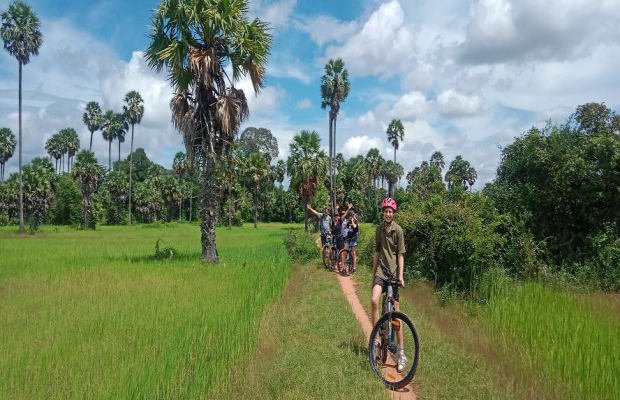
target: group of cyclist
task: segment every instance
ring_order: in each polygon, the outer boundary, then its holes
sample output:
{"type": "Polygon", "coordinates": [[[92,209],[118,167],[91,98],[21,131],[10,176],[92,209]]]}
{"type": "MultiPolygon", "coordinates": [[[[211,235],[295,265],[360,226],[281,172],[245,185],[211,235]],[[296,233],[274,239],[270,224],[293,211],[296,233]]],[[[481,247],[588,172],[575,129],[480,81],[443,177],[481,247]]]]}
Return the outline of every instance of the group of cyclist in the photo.
{"type": "MultiPolygon", "coordinates": [[[[329,207],[325,207],[324,212],[320,213],[307,204],[307,209],[318,217],[319,223],[321,239],[321,246],[325,246],[327,240],[327,236],[332,236],[337,253],[344,249],[350,250],[352,255],[353,263],[351,273],[355,273],[356,269],[356,249],[358,244],[359,228],[359,223],[352,202],[347,201],[347,211],[340,211],[339,205],[336,205],[335,214],[332,220],[329,207]]],[[[344,259],[340,259],[337,263],[344,263],[344,259]]],[[[342,258],[346,257],[343,253],[342,258]]]]}
{"type": "MultiPolygon", "coordinates": [[[[397,202],[390,197],[383,199],[381,206],[383,214],[383,222],[377,226],[375,233],[375,246],[373,258],[372,283],[372,322],[374,327],[379,318],[379,303],[381,296],[386,290],[392,276],[400,281],[400,287],[404,287],[404,260],[405,246],[403,230],[394,220],[394,214],[397,209],[397,202]]],[[[356,267],[356,261],[355,250],[357,246],[357,240],[359,233],[359,223],[356,217],[352,202],[347,202],[347,210],[339,213],[337,206],[335,215],[332,221],[329,207],[325,207],[324,212],[320,213],[313,209],[307,203],[307,209],[318,217],[320,229],[322,246],[326,245],[326,239],[329,234],[336,238],[335,243],[339,251],[345,248],[350,248],[353,256],[353,273],[356,267]]],[[[398,332],[398,340],[400,347],[397,363],[397,368],[400,373],[408,362],[404,350],[404,345],[402,335],[398,332]]],[[[399,311],[399,287],[394,290],[394,310],[399,311]]],[[[375,339],[375,347],[380,346],[379,341],[375,339]]]]}

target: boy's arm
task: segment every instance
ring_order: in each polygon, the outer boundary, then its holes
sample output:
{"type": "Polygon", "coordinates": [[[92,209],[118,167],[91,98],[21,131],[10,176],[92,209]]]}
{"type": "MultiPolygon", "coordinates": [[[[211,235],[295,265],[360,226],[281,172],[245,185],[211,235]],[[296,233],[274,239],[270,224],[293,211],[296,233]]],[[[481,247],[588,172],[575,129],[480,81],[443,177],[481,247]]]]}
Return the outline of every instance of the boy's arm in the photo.
{"type": "Polygon", "coordinates": [[[319,213],[312,208],[308,203],[307,205],[307,209],[317,216],[318,216],[319,213]]]}
{"type": "Polygon", "coordinates": [[[375,251],[373,257],[373,266],[372,279],[374,280],[375,275],[376,275],[378,264],[379,252],[375,251]]]}
{"type": "Polygon", "coordinates": [[[397,256],[397,263],[399,274],[399,279],[401,282],[403,288],[405,286],[404,275],[404,254],[400,252],[397,256]]]}

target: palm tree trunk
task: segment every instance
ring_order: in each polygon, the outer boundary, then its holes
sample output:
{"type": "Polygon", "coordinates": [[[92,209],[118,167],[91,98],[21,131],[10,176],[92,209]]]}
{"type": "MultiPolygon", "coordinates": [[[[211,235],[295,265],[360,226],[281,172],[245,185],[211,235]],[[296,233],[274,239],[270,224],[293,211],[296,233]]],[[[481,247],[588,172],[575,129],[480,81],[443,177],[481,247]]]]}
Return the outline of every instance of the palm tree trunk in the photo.
{"type": "Polygon", "coordinates": [[[18,60],[19,66],[19,131],[19,231],[17,231],[21,234],[25,234],[24,220],[23,209],[23,192],[22,169],[22,62],[18,60]]]}
{"type": "Polygon", "coordinates": [[[332,119],[332,113],[330,109],[329,116],[329,163],[330,185],[330,200],[332,207],[332,215],[335,215],[335,205],[333,201],[333,156],[332,158],[333,150],[332,146],[333,142],[332,119]]]}
{"type": "Polygon", "coordinates": [[[118,160],[120,163],[121,159],[120,157],[121,149],[121,142],[119,138],[118,145],[118,160]]]}
{"type": "MultiPolygon", "coordinates": [[[[131,225],[132,221],[132,186],[132,178],[133,156],[133,148],[134,128],[134,124],[132,124],[131,142],[130,147],[130,163],[129,186],[129,194],[128,217],[128,224],[131,225]]],[[[92,142],[92,137],[91,140],[92,142]]]]}
{"type": "Polygon", "coordinates": [[[215,240],[215,214],[216,200],[214,194],[213,180],[214,176],[215,161],[211,152],[211,149],[207,149],[204,164],[203,182],[201,211],[201,231],[202,253],[202,260],[209,262],[218,262],[218,257],[215,240]]]}
{"type": "Polygon", "coordinates": [[[182,217],[182,196],[179,201],[179,222],[181,221],[182,217]]]}
{"type": "Polygon", "coordinates": [[[94,131],[89,132],[91,133],[90,138],[90,142],[89,151],[92,151],[92,143],[94,131]]]}
{"type": "Polygon", "coordinates": [[[394,165],[396,162],[396,147],[394,147],[394,165]]]}
{"type": "Polygon", "coordinates": [[[258,209],[257,205],[258,201],[258,185],[256,185],[255,190],[254,209],[254,229],[257,229],[257,225],[258,209]]]}
{"type": "MultiPolygon", "coordinates": [[[[337,114],[334,114],[333,119],[333,155],[335,161],[336,159],[337,154],[336,141],[336,136],[337,114]]],[[[333,207],[335,211],[336,198],[336,194],[334,190],[333,197],[333,207]]],[[[333,174],[335,177],[336,172],[336,168],[334,164],[333,170],[333,174]]]]}
{"type": "Polygon", "coordinates": [[[111,149],[112,139],[109,139],[109,168],[108,172],[112,171],[111,170],[111,149]]]}

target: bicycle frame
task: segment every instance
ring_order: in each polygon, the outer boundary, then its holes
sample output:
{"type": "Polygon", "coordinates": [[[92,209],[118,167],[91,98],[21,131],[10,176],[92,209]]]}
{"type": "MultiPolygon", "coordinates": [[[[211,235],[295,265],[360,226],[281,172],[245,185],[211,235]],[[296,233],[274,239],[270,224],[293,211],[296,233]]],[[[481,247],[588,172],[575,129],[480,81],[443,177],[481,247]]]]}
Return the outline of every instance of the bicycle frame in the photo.
{"type": "MultiPolygon", "coordinates": [[[[400,344],[399,344],[395,334],[397,329],[394,328],[394,322],[392,319],[391,315],[394,310],[394,297],[393,299],[394,290],[393,286],[399,282],[392,279],[389,282],[384,299],[383,310],[384,316],[387,312],[390,316],[387,321],[393,321],[390,323],[386,322],[387,327],[384,327],[384,331],[386,335],[383,339],[388,341],[387,348],[392,355],[398,354],[398,352],[400,349],[400,344]]],[[[398,328],[400,328],[400,320],[398,320],[399,323],[398,328]]]]}

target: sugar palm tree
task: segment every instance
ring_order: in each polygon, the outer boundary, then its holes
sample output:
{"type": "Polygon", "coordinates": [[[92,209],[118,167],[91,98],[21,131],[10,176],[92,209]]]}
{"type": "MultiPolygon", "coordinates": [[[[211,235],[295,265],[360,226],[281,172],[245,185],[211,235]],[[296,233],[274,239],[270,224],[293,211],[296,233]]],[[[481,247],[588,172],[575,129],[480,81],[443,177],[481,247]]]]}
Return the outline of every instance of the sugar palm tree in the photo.
{"type": "Polygon", "coordinates": [[[133,157],[134,125],[140,123],[144,113],[143,99],[138,91],[129,91],[124,98],[125,105],[123,107],[123,112],[125,115],[127,121],[131,126],[130,157],[129,188],[128,224],[132,224],[132,181],[133,157]]]}
{"type": "Polygon", "coordinates": [[[68,157],[67,162],[67,172],[70,172],[72,166],[73,158],[78,150],[79,150],[80,144],[79,138],[74,128],[65,128],[60,131],[59,134],[63,139],[64,148],[68,157]]]}
{"type": "Polygon", "coordinates": [[[390,123],[386,132],[388,140],[394,148],[394,158],[393,162],[396,163],[396,151],[398,150],[400,141],[403,141],[405,131],[401,121],[398,119],[393,119],[390,123]]]}
{"type": "Polygon", "coordinates": [[[109,164],[108,171],[111,171],[111,148],[112,142],[115,138],[116,132],[116,124],[115,120],[117,115],[111,109],[105,112],[102,118],[102,123],[101,125],[103,138],[109,143],[109,164]]]}
{"type": "Polygon", "coordinates": [[[103,176],[103,169],[98,163],[92,151],[82,150],[76,156],[76,162],[72,173],[81,188],[82,192],[83,222],[84,229],[95,229],[96,225],[96,218],[93,214],[92,209],[92,201],[91,197],[97,188],[103,176]]]}
{"type": "Polygon", "coordinates": [[[190,158],[198,157],[202,170],[201,239],[203,260],[214,262],[218,260],[215,239],[215,213],[217,201],[214,195],[214,167],[223,155],[226,144],[231,143],[242,122],[249,114],[247,100],[242,90],[236,88],[235,84],[245,75],[249,75],[255,92],[259,91],[265,81],[265,67],[272,42],[268,24],[258,19],[248,20],[249,0],[166,0],[160,2],[152,18],[151,42],[145,53],[150,67],[159,72],[165,68],[174,91],[171,105],[173,126],[181,132],[190,158]],[[232,77],[225,71],[225,67],[230,68],[232,77]]]}
{"type": "Polygon", "coordinates": [[[245,166],[246,166],[245,174],[248,179],[251,180],[254,186],[254,228],[257,229],[258,207],[258,198],[260,191],[261,182],[268,176],[269,171],[269,167],[264,157],[259,152],[254,152],[249,157],[245,166]]]}
{"type": "Polygon", "coordinates": [[[440,151],[436,151],[431,155],[430,162],[430,163],[436,167],[439,170],[440,174],[442,170],[445,166],[445,163],[443,155],[440,151]]]}
{"type": "Polygon", "coordinates": [[[5,164],[12,156],[14,152],[16,145],[16,141],[15,136],[9,128],[1,128],[0,131],[0,181],[4,181],[5,164]]]}
{"type": "Polygon", "coordinates": [[[86,106],[86,110],[83,116],[83,122],[87,127],[90,133],[90,141],[89,150],[92,151],[92,145],[94,132],[102,128],[102,112],[100,107],[98,103],[94,101],[90,101],[86,106]]]}
{"type": "Polygon", "coordinates": [[[329,114],[329,162],[330,184],[330,195],[333,209],[335,206],[335,199],[333,185],[334,168],[332,159],[336,157],[336,127],[337,117],[340,107],[340,103],[344,102],[350,91],[350,83],[348,77],[348,72],[341,57],[334,60],[331,58],[325,66],[325,73],[321,80],[321,93],[322,101],[321,106],[324,110],[329,106],[330,109],[329,114]]]}
{"type": "Polygon", "coordinates": [[[55,170],[56,174],[59,174],[59,161],[62,156],[62,151],[60,147],[59,138],[58,134],[55,134],[48,139],[45,144],[45,148],[50,157],[55,159],[55,170]]]}
{"type": "MultiPolygon", "coordinates": [[[[291,179],[290,187],[300,195],[306,204],[311,203],[317,189],[318,183],[326,176],[328,159],[324,152],[320,148],[320,139],[318,133],[314,131],[311,132],[304,130],[294,136],[293,140],[290,144],[290,155],[287,161],[287,172],[291,179]]],[[[305,217],[305,228],[307,233],[309,231],[308,218],[308,213],[306,210],[305,217]]]]}
{"type": "Polygon", "coordinates": [[[13,1],[7,10],[3,12],[1,16],[2,22],[0,29],[0,36],[4,42],[4,47],[9,53],[17,59],[19,66],[19,136],[19,233],[25,233],[23,210],[22,156],[22,66],[29,63],[31,55],[37,55],[42,42],[43,37],[39,28],[40,24],[39,19],[29,6],[20,1],[13,1]]]}
{"type": "Polygon", "coordinates": [[[116,115],[116,139],[118,142],[118,161],[121,161],[121,145],[125,140],[125,136],[129,128],[125,118],[124,114],[121,113],[116,115]]]}

